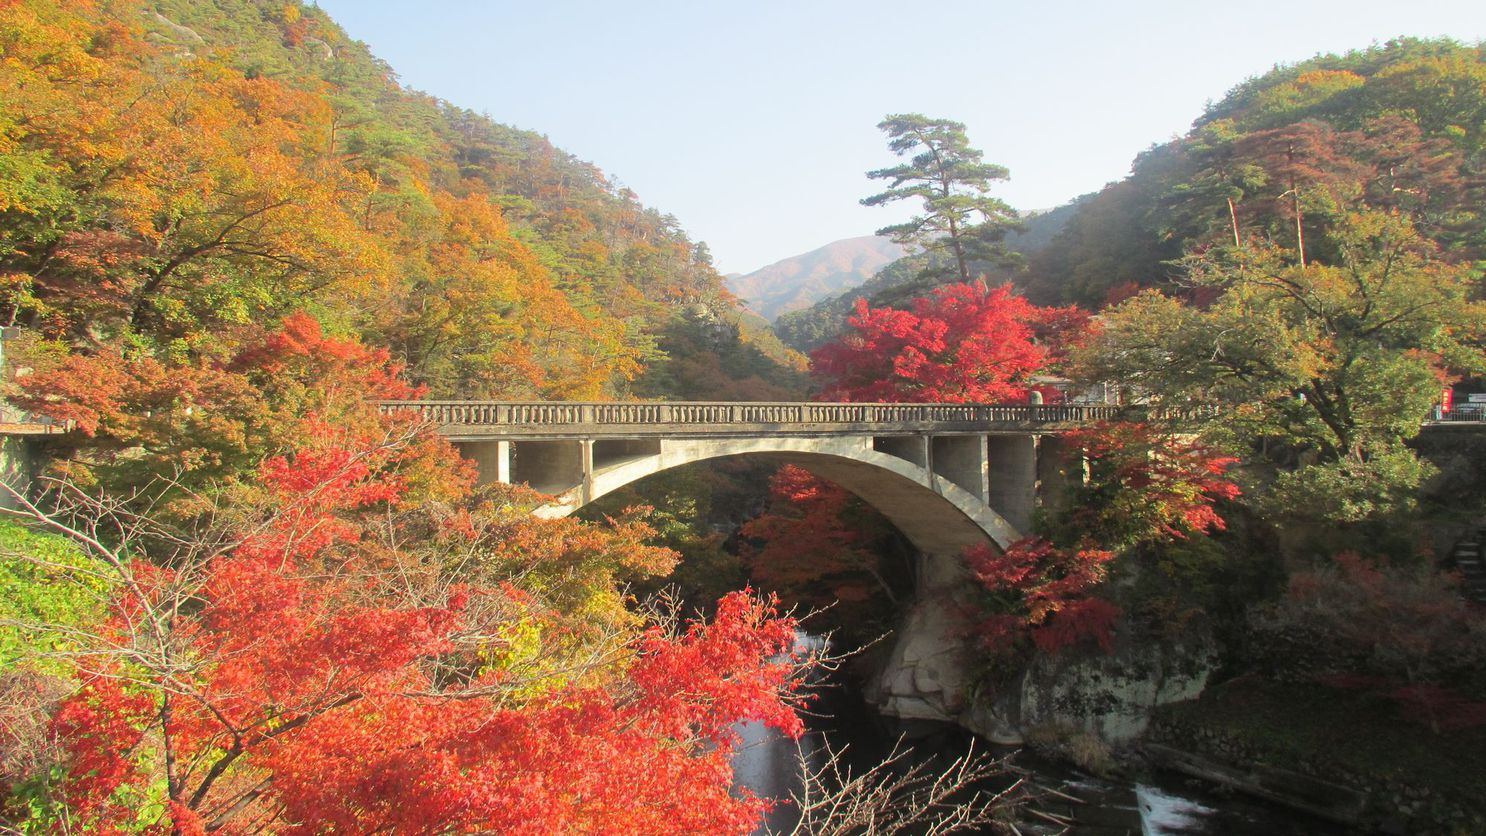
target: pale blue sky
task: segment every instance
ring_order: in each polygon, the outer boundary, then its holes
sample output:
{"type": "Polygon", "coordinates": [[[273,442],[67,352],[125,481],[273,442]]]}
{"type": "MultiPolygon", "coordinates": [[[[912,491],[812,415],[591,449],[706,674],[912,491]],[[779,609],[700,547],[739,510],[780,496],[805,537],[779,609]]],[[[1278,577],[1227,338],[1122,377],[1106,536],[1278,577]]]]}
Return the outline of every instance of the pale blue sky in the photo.
{"type": "Polygon", "coordinates": [[[875,124],[887,113],[918,112],[965,122],[973,145],[1012,172],[997,194],[1020,209],[1049,208],[1125,175],[1136,152],[1185,131],[1207,101],[1274,65],[1364,46],[1400,35],[1447,36],[1470,43],[1486,39],[1486,3],[1481,0],[1314,2],[1307,0],[1064,2],[821,0],[730,2],[663,0],[319,0],[319,5],[396,70],[405,84],[516,126],[536,131],[635,190],[646,204],[675,215],[693,238],[708,242],[721,271],[746,272],[837,239],[868,234],[909,211],[860,207],[857,200],[875,191],[863,172],[894,163],[875,124]]]}

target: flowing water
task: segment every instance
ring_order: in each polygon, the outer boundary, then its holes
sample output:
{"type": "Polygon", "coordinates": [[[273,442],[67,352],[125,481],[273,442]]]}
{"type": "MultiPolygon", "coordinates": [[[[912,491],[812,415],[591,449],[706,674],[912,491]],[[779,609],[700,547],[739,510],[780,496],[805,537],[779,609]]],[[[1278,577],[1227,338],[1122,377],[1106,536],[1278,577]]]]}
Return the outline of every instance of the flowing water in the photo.
{"type": "MultiPolygon", "coordinates": [[[[1043,807],[1055,815],[1072,815],[1078,823],[1066,832],[1086,836],[1189,836],[1328,836],[1349,832],[1343,827],[1282,807],[1227,793],[1176,774],[1160,773],[1129,781],[1094,778],[1027,752],[1006,750],[1015,765],[1037,785],[1051,790],[1043,807]],[[1077,801],[1062,802],[1059,796],[1070,796],[1077,801]]],[[[987,746],[963,730],[947,724],[903,723],[879,715],[853,692],[837,684],[823,683],[813,705],[807,733],[800,741],[791,741],[755,723],[738,726],[744,743],[734,760],[737,783],[766,798],[786,799],[800,788],[801,761],[819,769],[828,744],[833,750],[848,746],[848,760],[858,773],[888,754],[900,740],[914,762],[946,763],[974,746],[978,752],[987,746]]],[[[758,834],[789,832],[794,823],[792,806],[781,803],[758,834]]],[[[1058,828],[1030,815],[1019,827],[1027,836],[1060,832],[1058,828]]]]}

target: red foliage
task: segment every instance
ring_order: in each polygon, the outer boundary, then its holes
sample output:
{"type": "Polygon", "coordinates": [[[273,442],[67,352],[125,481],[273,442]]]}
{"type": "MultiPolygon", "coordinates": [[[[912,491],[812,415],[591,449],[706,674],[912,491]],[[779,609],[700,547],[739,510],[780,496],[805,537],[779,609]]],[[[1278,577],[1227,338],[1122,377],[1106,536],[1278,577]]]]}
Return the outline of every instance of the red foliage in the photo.
{"type": "Polygon", "coordinates": [[[231,363],[230,369],[266,376],[290,376],[296,379],[313,379],[326,382],[332,386],[349,386],[361,397],[396,400],[420,397],[424,391],[403,381],[400,376],[402,368],[391,362],[390,353],[384,348],[370,348],[355,340],[327,337],[318,321],[302,311],[285,317],[280,330],[269,334],[257,344],[249,343],[231,363]]]}
{"type": "Polygon", "coordinates": [[[790,664],[760,663],[795,646],[794,620],[774,617],[776,600],[760,600],[746,590],[723,597],[711,624],[693,623],[680,638],[671,638],[652,627],[640,645],[641,658],[629,672],[629,678],[639,689],[637,701],[656,731],[681,740],[695,732],[715,745],[728,746],[738,742],[732,727],[741,716],[761,720],[795,738],[805,730],[798,716],[777,697],[795,685],[790,664]]]}
{"type": "Polygon", "coordinates": [[[798,467],[785,464],[770,481],[771,500],[766,512],[742,525],[752,581],[762,588],[782,594],[793,603],[814,608],[833,607],[839,623],[861,622],[869,608],[889,605],[892,594],[878,547],[886,532],[880,518],[856,501],[849,492],[798,467]]]}
{"type": "Polygon", "coordinates": [[[1074,309],[1039,309],[1014,294],[1009,284],[994,288],[978,283],[950,285],[936,290],[931,296],[914,300],[911,311],[869,307],[864,299],[858,302],[855,315],[848,321],[853,330],[836,342],[821,347],[812,356],[812,370],[824,384],[823,398],[855,401],[966,402],[1001,402],[1026,400],[1030,376],[1043,369],[1057,352],[1048,349],[1061,344],[1061,334],[1083,320],[1074,309]],[[1035,341],[1040,335],[1047,344],[1035,341]]]}
{"type": "Polygon", "coordinates": [[[1284,633],[1314,649],[1320,660],[1297,672],[1325,685],[1383,695],[1399,705],[1405,718],[1443,730],[1472,727],[1486,723],[1486,705],[1468,696],[1475,684],[1465,672],[1482,669],[1481,635],[1486,634],[1486,617],[1460,595],[1459,578],[1426,566],[1393,566],[1346,551],[1335,556],[1333,563],[1293,574],[1286,596],[1258,618],[1259,627],[1284,633]]]}
{"type": "Polygon", "coordinates": [[[51,720],[53,733],[68,745],[71,775],[87,776],[87,787],[67,792],[70,813],[79,820],[103,826],[121,826],[133,821],[134,816],[127,806],[110,803],[121,787],[141,779],[144,773],[130,754],[140,742],[156,708],[154,700],[146,692],[128,689],[118,680],[100,678],[86,691],[65,701],[51,720]]]}
{"type": "MultiPolygon", "coordinates": [[[[401,489],[393,450],[336,448],[322,437],[305,452],[265,462],[261,479],[285,509],[247,534],[235,549],[204,564],[197,585],[184,574],[140,566],[104,630],[119,649],[138,648],[140,636],[163,636],[146,654],[125,653],[83,674],[83,687],[58,713],[53,728],[70,757],[60,792],[77,825],[105,828],[132,821],[158,769],[166,769],[169,811],[152,832],[255,832],[266,826],[283,832],[748,833],[765,805],[750,795],[730,796],[731,724],[744,719],[762,720],[795,736],[802,729],[787,700],[793,685],[794,622],[776,617],[773,605],[740,591],[722,600],[711,623],[691,625],[674,638],[654,629],[636,641],[629,667],[606,683],[588,679],[519,699],[502,690],[500,676],[460,649],[460,637],[498,635],[499,624],[471,624],[474,598],[506,595],[502,586],[454,588],[427,603],[363,565],[354,513],[396,501],[401,489]]],[[[525,602],[507,595],[517,612],[525,602]]]]}
{"type": "Polygon", "coordinates": [[[1065,437],[1082,448],[1089,462],[1090,478],[1079,510],[1073,513],[1074,526],[1108,543],[1134,543],[1222,530],[1226,525],[1212,505],[1218,500],[1232,500],[1240,494],[1240,488],[1224,475],[1237,460],[1193,439],[1177,437],[1149,424],[1134,422],[1107,422],[1074,430],[1065,437]]]}
{"type": "Polygon", "coordinates": [[[980,622],[978,633],[981,644],[995,656],[1014,656],[1023,649],[1028,638],[1043,652],[1053,653],[1092,639],[1107,652],[1112,652],[1114,627],[1122,611],[1116,606],[1092,593],[1105,578],[1112,552],[1085,546],[1077,549],[1061,549],[1043,538],[1023,538],[1001,553],[988,545],[967,550],[965,558],[975,579],[992,595],[994,612],[980,622]]]}
{"type": "MultiPolygon", "coordinates": [[[[418,397],[422,391],[403,382],[385,350],[368,348],[355,340],[326,337],[318,322],[302,313],[285,318],[280,329],[249,335],[232,359],[201,357],[174,363],[144,354],[122,355],[107,349],[93,355],[72,354],[18,380],[23,393],[13,399],[20,407],[61,420],[74,421],[81,434],[68,437],[76,447],[67,466],[75,472],[84,469],[105,486],[128,491],[163,473],[185,484],[247,476],[270,453],[306,442],[306,428],[353,447],[375,436],[395,436],[414,426],[415,416],[385,416],[371,401],[418,397]]],[[[448,493],[448,481],[465,479],[449,446],[430,435],[416,446],[427,465],[408,479],[420,489],[448,493]]]]}
{"type": "Polygon", "coordinates": [[[857,565],[871,557],[862,548],[865,536],[845,524],[841,517],[852,497],[847,491],[818,478],[801,468],[785,464],[770,479],[771,502],[767,512],[745,523],[740,530],[743,536],[762,543],[751,551],[753,578],[767,589],[786,589],[796,587],[801,581],[826,575],[857,565]]]}

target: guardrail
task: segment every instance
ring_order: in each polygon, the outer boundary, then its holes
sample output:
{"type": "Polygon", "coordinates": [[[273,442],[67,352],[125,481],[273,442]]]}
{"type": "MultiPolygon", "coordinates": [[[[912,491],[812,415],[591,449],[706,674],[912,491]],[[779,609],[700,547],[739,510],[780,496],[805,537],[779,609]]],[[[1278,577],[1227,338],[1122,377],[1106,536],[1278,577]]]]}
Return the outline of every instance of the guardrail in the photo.
{"type": "Polygon", "coordinates": [[[1460,406],[1448,412],[1437,412],[1427,423],[1481,423],[1486,422],[1486,407],[1480,406],[1460,406]]]}
{"type": "Polygon", "coordinates": [[[1051,405],[771,402],[517,402],[424,400],[378,402],[383,411],[413,410],[432,423],[448,428],[484,429],[486,434],[504,434],[508,431],[579,430],[719,431],[729,428],[762,427],[810,432],[863,428],[873,425],[911,429],[975,429],[1003,427],[1013,429],[1074,425],[1126,417],[1165,419],[1190,419],[1212,414],[1210,410],[1159,410],[1098,404],[1063,404],[1051,405]]]}

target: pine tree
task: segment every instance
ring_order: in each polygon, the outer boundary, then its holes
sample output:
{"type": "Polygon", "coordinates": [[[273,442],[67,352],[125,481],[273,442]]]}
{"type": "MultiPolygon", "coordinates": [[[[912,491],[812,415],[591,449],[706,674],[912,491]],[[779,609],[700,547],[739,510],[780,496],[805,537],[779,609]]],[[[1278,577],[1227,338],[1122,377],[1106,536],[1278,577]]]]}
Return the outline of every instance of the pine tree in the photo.
{"type": "Polygon", "coordinates": [[[876,234],[890,237],[893,241],[946,257],[931,258],[923,273],[913,287],[917,295],[940,283],[937,279],[966,283],[972,281],[972,262],[1004,263],[1013,258],[1001,243],[1006,233],[1018,225],[1015,209],[989,194],[992,182],[1010,179],[1006,167],[982,161],[982,152],[970,147],[964,123],[914,114],[894,114],[877,124],[889,137],[888,148],[900,157],[914,154],[907,163],[867,172],[868,178],[890,181],[889,189],[861,200],[863,205],[878,206],[910,198],[921,198],[924,212],[906,222],[878,229],[876,234]]]}

